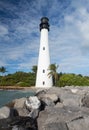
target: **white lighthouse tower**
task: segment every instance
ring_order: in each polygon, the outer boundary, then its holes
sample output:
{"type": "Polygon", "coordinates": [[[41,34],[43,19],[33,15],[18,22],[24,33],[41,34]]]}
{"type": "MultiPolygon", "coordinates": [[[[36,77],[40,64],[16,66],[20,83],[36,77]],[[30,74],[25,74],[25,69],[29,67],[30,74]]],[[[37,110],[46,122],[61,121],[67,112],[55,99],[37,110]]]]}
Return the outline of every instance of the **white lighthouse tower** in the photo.
{"type": "Polygon", "coordinates": [[[50,69],[49,71],[50,59],[49,51],[48,38],[49,25],[48,21],[50,20],[46,17],[43,17],[42,19],[41,17],[40,30],[41,33],[40,42],[39,56],[38,63],[37,75],[36,80],[36,87],[40,87],[40,88],[44,87],[49,88],[47,87],[52,87],[53,83],[52,82],[52,76],[49,75],[50,69]]]}

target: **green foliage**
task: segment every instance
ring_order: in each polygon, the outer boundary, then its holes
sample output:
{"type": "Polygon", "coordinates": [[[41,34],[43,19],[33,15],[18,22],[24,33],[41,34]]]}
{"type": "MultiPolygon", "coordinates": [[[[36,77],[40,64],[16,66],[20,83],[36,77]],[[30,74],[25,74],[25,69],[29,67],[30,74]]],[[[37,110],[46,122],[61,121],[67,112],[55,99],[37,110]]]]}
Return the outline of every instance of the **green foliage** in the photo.
{"type": "Polygon", "coordinates": [[[37,66],[35,64],[32,68],[32,72],[36,74],[37,72],[37,66]]]}
{"type": "Polygon", "coordinates": [[[59,82],[58,80],[57,85],[61,87],[74,85],[75,86],[89,86],[89,78],[87,78],[81,75],[69,74],[62,74],[60,77],[59,82]]]}
{"type": "MultiPolygon", "coordinates": [[[[63,73],[65,74],[61,73],[63,72],[57,73],[57,70],[58,66],[54,64],[51,64],[49,69],[50,71],[49,75],[47,76],[51,76],[54,77],[55,81],[53,82],[57,85],[55,86],[61,87],[74,85],[72,86],[89,86],[89,77],[87,76],[82,76],[81,74],[75,75],[77,74],[67,74],[63,73]]],[[[3,76],[0,76],[0,86],[17,86],[26,87],[35,86],[36,76],[37,66],[33,66],[33,69],[32,67],[33,72],[31,73],[30,71],[29,73],[18,71],[20,72],[16,72],[13,74],[9,74],[5,76],[1,75],[3,76]]],[[[1,73],[5,73],[6,71],[6,69],[2,67],[1,66],[0,71],[1,73]]]]}
{"type": "Polygon", "coordinates": [[[35,74],[33,73],[17,72],[13,74],[9,74],[6,76],[2,76],[4,77],[0,76],[0,86],[25,86],[23,87],[27,86],[26,87],[30,86],[28,87],[36,85],[35,84],[35,74]]]}
{"type": "Polygon", "coordinates": [[[53,85],[56,86],[57,85],[58,75],[57,70],[59,66],[55,64],[50,64],[48,69],[50,70],[49,75],[48,73],[49,78],[51,75],[53,80],[53,85]]]}
{"type": "Polygon", "coordinates": [[[0,67],[0,73],[2,73],[2,75],[6,72],[7,72],[5,67],[1,66],[3,67],[0,67]]]}

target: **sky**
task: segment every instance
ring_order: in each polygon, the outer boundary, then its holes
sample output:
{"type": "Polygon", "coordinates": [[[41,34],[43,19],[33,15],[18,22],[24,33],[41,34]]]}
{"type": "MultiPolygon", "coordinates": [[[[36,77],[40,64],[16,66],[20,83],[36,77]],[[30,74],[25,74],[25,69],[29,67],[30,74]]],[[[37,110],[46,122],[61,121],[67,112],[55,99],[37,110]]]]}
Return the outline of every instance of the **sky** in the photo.
{"type": "Polygon", "coordinates": [[[37,65],[38,61],[39,50],[40,42],[40,33],[39,29],[40,19],[45,16],[49,18],[50,27],[49,36],[49,44],[50,54],[51,64],[55,64],[59,65],[58,72],[80,74],[89,76],[89,0],[0,0],[0,67],[4,66],[8,72],[6,73],[13,73],[17,71],[31,72],[32,67],[33,65],[37,65]]]}

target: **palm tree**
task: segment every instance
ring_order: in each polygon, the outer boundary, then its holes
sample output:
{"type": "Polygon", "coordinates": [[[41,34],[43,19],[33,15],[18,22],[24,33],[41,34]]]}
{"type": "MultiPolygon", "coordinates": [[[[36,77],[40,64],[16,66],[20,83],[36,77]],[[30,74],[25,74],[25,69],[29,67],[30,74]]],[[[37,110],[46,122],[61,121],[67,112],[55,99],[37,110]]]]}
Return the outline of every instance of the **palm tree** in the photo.
{"type": "Polygon", "coordinates": [[[5,67],[1,66],[3,67],[0,67],[0,72],[2,73],[2,77],[4,73],[7,72],[5,67]]]}
{"type": "Polygon", "coordinates": [[[0,73],[2,73],[1,84],[2,87],[3,85],[3,79],[4,79],[3,75],[6,71],[7,72],[5,67],[1,66],[3,67],[0,67],[0,73]]]}
{"type": "Polygon", "coordinates": [[[34,65],[32,68],[32,72],[36,75],[37,71],[37,65],[34,65]]]}
{"type": "Polygon", "coordinates": [[[54,87],[55,86],[57,82],[58,78],[58,75],[57,70],[59,66],[55,64],[50,64],[48,69],[50,70],[49,75],[48,73],[49,77],[52,76],[53,82],[54,87]]]}

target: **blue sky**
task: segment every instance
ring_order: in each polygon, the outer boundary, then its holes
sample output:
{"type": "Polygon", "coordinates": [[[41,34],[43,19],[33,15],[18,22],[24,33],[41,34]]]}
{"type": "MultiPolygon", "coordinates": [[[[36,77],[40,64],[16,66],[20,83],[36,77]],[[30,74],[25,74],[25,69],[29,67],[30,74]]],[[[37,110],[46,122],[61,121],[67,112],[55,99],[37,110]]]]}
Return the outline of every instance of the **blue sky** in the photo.
{"type": "Polygon", "coordinates": [[[85,75],[89,75],[89,0],[0,0],[0,66],[5,66],[8,72],[9,73],[13,73],[17,71],[21,71],[30,72],[33,65],[37,65],[38,59],[38,55],[40,42],[40,36],[39,25],[41,17],[45,16],[49,18],[50,25],[49,40],[51,63],[55,63],[59,65],[58,72],[69,73],[73,73],[85,75]]]}

